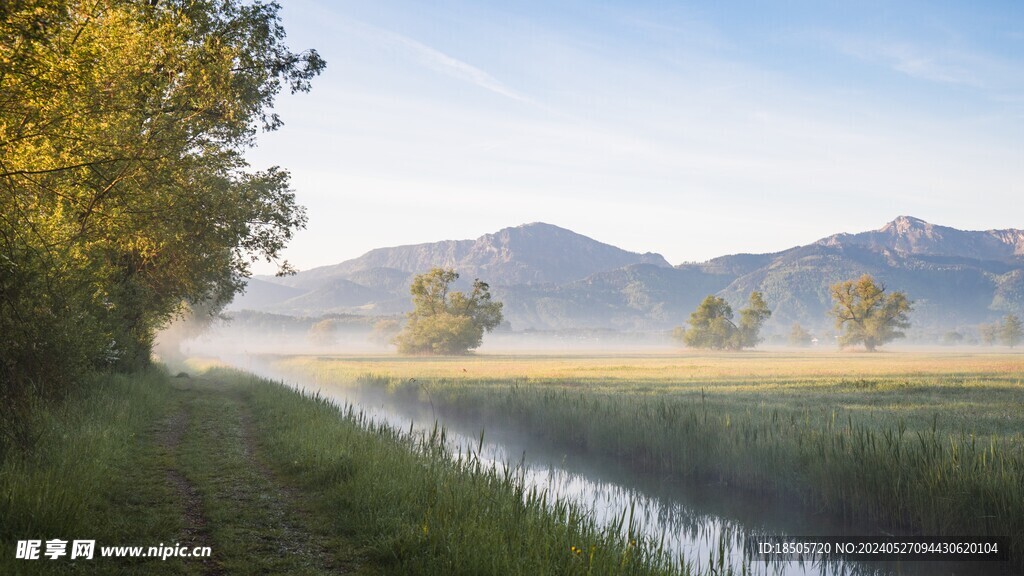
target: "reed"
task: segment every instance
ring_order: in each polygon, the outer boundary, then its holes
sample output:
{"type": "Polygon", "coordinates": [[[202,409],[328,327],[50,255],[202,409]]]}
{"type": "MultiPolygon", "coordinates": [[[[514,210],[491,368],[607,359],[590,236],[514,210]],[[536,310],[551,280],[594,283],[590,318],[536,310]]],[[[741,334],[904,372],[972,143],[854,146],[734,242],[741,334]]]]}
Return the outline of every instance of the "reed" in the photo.
{"type": "MultiPolygon", "coordinates": [[[[814,376],[835,371],[836,366],[819,366],[787,357],[774,365],[763,355],[749,380],[736,374],[727,357],[703,358],[705,372],[719,377],[674,381],[655,369],[666,361],[659,357],[650,365],[637,358],[632,375],[622,360],[603,382],[600,374],[501,378],[476,366],[476,377],[449,375],[411,380],[403,376],[415,368],[412,362],[402,364],[402,377],[366,374],[355,378],[337,366],[338,359],[286,359],[282,364],[315,378],[321,387],[333,383],[383,391],[406,402],[428,403],[439,415],[489,427],[511,428],[556,446],[615,457],[643,470],[694,480],[713,480],[740,489],[802,500],[806,505],[856,524],[871,523],[899,532],[949,536],[995,536],[1008,538],[1016,564],[1024,564],[1024,390],[1020,387],[1021,365],[1018,357],[900,359],[896,363],[929,369],[889,373],[875,366],[853,374],[814,376]]],[[[438,367],[425,359],[426,372],[438,367]]],[[[861,365],[862,357],[847,362],[861,365]]]]}
{"type": "Polygon", "coordinates": [[[363,537],[373,558],[397,574],[701,574],[696,562],[670,557],[657,543],[638,534],[626,513],[614,525],[599,526],[581,506],[549,496],[545,491],[526,487],[520,469],[508,464],[496,467],[485,464],[473,453],[456,455],[446,446],[444,429],[436,427],[428,434],[412,434],[373,422],[351,406],[339,407],[320,396],[295,392],[283,386],[270,387],[254,379],[251,392],[256,417],[264,424],[262,439],[269,453],[304,490],[319,493],[319,509],[345,511],[334,516],[334,529],[363,537]]]}

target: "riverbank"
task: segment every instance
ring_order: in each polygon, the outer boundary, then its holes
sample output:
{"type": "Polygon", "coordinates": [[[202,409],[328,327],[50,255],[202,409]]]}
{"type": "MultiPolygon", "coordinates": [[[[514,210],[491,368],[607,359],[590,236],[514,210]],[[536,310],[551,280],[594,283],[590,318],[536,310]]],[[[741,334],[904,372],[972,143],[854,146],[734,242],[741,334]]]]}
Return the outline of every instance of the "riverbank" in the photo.
{"type": "Polygon", "coordinates": [[[382,393],[399,404],[424,406],[449,421],[515,431],[541,443],[624,461],[643,472],[727,486],[773,500],[794,498],[807,508],[854,525],[872,524],[882,533],[1005,538],[1018,565],[1024,555],[1024,395],[1024,356],[1017,354],[781,354],[752,353],[631,356],[478,356],[462,358],[269,357],[279,374],[290,372],[327,391],[333,386],[382,393]]]}
{"type": "Polygon", "coordinates": [[[646,574],[675,572],[678,566],[649,542],[633,539],[616,527],[596,526],[579,508],[526,491],[513,470],[492,470],[471,457],[456,461],[443,451],[440,429],[432,437],[411,437],[393,429],[368,424],[359,414],[268,381],[234,371],[219,369],[176,379],[156,369],[142,376],[102,376],[60,405],[39,411],[31,427],[36,438],[31,451],[6,453],[0,463],[1,573],[248,574],[646,574]],[[101,558],[108,547],[136,547],[210,552],[209,557],[101,558]],[[40,540],[39,560],[17,559],[18,541],[40,540]],[[94,559],[70,558],[74,540],[95,540],[94,559]],[[53,560],[46,556],[48,539],[67,541],[66,554],[53,560]]]}

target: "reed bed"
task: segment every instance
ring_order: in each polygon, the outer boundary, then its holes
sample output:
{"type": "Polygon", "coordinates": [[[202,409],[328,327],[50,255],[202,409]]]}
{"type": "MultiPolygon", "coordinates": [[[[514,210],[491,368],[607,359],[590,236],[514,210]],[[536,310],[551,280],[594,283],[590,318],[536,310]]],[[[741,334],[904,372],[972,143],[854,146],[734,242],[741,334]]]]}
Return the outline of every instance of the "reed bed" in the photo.
{"type": "MultiPolygon", "coordinates": [[[[635,360],[636,370],[613,370],[606,381],[575,376],[501,378],[496,373],[407,379],[415,363],[403,362],[400,378],[387,373],[353,378],[332,359],[288,359],[278,365],[301,370],[322,385],[332,382],[385,391],[399,401],[428,403],[442,416],[517,430],[560,447],[616,457],[641,469],[689,480],[715,481],[743,490],[802,500],[807,506],[856,524],[870,523],[901,533],[952,536],[992,536],[1008,538],[1015,563],[1024,565],[1024,397],[1020,356],[944,357],[896,359],[903,371],[874,367],[858,374],[851,367],[871,360],[837,358],[835,362],[849,370],[840,376],[836,367],[787,357],[774,367],[763,355],[749,380],[738,376],[725,358],[705,358],[706,372],[720,375],[703,381],[674,380],[656,372],[668,361],[661,357],[646,366],[642,358],[635,360]]],[[[420,360],[431,370],[439,370],[435,362],[420,360]]],[[[878,360],[886,367],[894,363],[891,357],[878,360]]],[[[628,360],[604,366],[628,366],[628,360]]]]}
{"type": "Polygon", "coordinates": [[[391,572],[405,574],[703,574],[731,574],[733,569],[718,559],[703,559],[703,570],[695,559],[672,558],[657,543],[636,533],[627,510],[614,525],[599,526],[582,506],[549,496],[545,491],[527,488],[517,467],[484,465],[473,453],[457,458],[447,446],[444,430],[436,426],[430,434],[413,434],[373,422],[352,407],[340,407],[320,396],[300,393],[283,386],[267,386],[265,381],[253,378],[250,392],[256,417],[263,425],[261,440],[268,452],[303,489],[319,491],[319,508],[340,511],[333,518],[334,528],[363,538],[372,557],[391,572]]]}

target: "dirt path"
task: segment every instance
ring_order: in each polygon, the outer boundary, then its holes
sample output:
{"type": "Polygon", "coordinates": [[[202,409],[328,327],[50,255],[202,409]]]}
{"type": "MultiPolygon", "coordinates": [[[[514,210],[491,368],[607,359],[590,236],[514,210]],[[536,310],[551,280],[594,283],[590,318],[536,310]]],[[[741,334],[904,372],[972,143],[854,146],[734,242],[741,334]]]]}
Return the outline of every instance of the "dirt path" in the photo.
{"type": "Polygon", "coordinates": [[[245,396],[239,389],[214,380],[194,378],[175,386],[179,393],[180,406],[165,423],[159,435],[159,444],[167,455],[166,480],[177,496],[185,520],[181,546],[209,546],[214,554],[208,559],[187,559],[191,567],[201,564],[200,574],[211,575],[242,573],[253,574],[343,574],[349,572],[332,552],[322,530],[311,529],[312,521],[301,491],[281,480],[261,456],[257,426],[245,396]]]}
{"type": "Polygon", "coordinates": [[[281,481],[278,476],[260,457],[254,419],[251,411],[243,398],[238,397],[243,444],[247,461],[265,480],[273,497],[268,512],[278,520],[286,541],[290,543],[293,551],[314,561],[315,565],[336,574],[344,574],[348,572],[345,567],[336,563],[329,553],[325,544],[317,537],[311,534],[297,520],[305,515],[302,505],[302,495],[300,491],[281,481]]]}
{"type": "MultiPolygon", "coordinates": [[[[176,464],[178,452],[184,435],[191,421],[191,414],[186,404],[171,415],[158,436],[160,445],[166,452],[171,463],[165,470],[167,482],[171,485],[180,504],[184,518],[184,527],[180,544],[191,547],[212,547],[212,542],[208,528],[208,522],[204,512],[199,492],[176,464]]],[[[214,557],[195,560],[203,566],[202,573],[208,575],[219,575],[225,573],[214,557]]]]}

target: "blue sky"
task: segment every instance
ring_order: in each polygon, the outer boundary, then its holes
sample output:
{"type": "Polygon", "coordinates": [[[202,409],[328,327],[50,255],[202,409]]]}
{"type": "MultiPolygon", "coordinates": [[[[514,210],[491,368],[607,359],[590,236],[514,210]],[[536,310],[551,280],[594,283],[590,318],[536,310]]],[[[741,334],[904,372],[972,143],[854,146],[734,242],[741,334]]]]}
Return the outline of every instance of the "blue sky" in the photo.
{"type": "Polygon", "coordinates": [[[728,253],[777,251],[837,232],[875,229],[901,213],[964,229],[1024,228],[1024,3],[1016,2],[653,2],[367,2],[287,0],[282,13],[292,49],[316,48],[329,63],[310,94],[281,96],[277,108],[286,124],[279,132],[264,135],[249,157],[255,168],[277,164],[290,169],[298,199],[310,209],[309,227],[298,235],[285,255],[301,269],[340,262],[381,246],[467,238],[528,222],[549,222],[631,250],[661,252],[670,262],[697,261],[728,253]]]}

